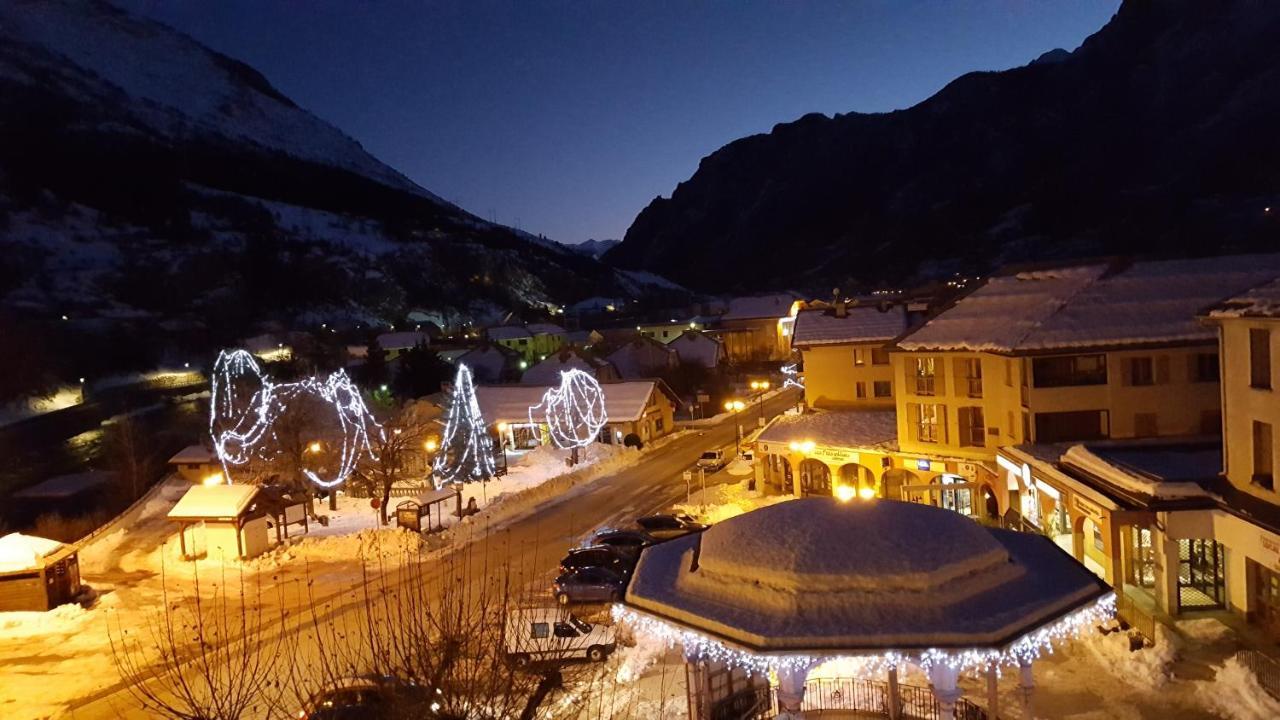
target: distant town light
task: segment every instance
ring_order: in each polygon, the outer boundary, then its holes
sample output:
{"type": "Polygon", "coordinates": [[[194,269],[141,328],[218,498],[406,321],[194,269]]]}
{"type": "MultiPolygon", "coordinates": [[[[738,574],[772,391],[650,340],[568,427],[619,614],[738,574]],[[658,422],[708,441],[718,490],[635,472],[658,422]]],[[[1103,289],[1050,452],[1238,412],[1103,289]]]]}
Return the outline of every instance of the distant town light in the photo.
{"type": "Polygon", "coordinates": [[[321,443],[317,441],[313,441],[307,446],[307,451],[313,453],[318,453],[321,451],[322,447],[321,443]]]}
{"type": "Polygon", "coordinates": [[[438,447],[438,442],[434,439],[427,439],[423,444],[425,450],[429,452],[434,452],[438,447]]]}
{"type": "Polygon", "coordinates": [[[388,388],[389,387],[385,384],[381,384],[380,387],[380,391],[385,392],[387,392],[388,388]]]}
{"type": "Polygon", "coordinates": [[[61,319],[64,321],[70,320],[68,316],[64,314],[65,315],[61,315],[61,319]]]}
{"type": "Polygon", "coordinates": [[[86,380],[84,377],[80,377],[79,379],[79,383],[84,384],[86,380]]]}

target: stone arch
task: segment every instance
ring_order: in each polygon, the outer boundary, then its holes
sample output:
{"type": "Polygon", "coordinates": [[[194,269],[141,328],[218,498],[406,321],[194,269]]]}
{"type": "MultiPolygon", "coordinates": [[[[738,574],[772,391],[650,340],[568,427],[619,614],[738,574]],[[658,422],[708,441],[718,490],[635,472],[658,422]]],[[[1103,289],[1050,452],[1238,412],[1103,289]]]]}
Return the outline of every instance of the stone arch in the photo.
{"type": "Polygon", "coordinates": [[[904,486],[921,484],[921,478],[914,472],[904,468],[891,468],[884,471],[882,478],[882,497],[897,500],[905,500],[909,499],[902,496],[901,488],[904,486]]]}
{"type": "Polygon", "coordinates": [[[770,453],[765,457],[766,481],[772,484],[779,486],[784,493],[789,494],[793,493],[794,483],[793,463],[787,455],[775,453],[770,453]]]}
{"type": "Polygon", "coordinates": [[[979,490],[979,500],[982,516],[990,520],[998,521],[1003,515],[999,497],[991,483],[983,481],[979,490]]]}
{"type": "Polygon", "coordinates": [[[799,495],[802,497],[811,495],[826,496],[832,496],[832,475],[830,467],[824,462],[811,458],[806,458],[799,463],[799,495]]]}
{"type": "Polygon", "coordinates": [[[838,468],[836,474],[839,484],[851,486],[859,489],[868,488],[878,490],[879,483],[874,470],[868,466],[857,463],[846,463],[838,468]]]}

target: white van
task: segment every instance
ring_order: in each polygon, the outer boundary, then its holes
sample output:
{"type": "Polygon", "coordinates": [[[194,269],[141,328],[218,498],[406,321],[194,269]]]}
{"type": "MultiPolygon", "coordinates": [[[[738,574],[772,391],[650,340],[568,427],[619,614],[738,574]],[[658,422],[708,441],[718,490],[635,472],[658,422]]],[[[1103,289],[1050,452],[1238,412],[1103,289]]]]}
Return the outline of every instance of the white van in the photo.
{"type": "Polygon", "coordinates": [[[508,616],[504,636],[508,661],[517,667],[526,667],[532,662],[584,658],[594,662],[603,661],[615,648],[614,627],[585,623],[563,608],[531,608],[518,610],[508,616]]]}

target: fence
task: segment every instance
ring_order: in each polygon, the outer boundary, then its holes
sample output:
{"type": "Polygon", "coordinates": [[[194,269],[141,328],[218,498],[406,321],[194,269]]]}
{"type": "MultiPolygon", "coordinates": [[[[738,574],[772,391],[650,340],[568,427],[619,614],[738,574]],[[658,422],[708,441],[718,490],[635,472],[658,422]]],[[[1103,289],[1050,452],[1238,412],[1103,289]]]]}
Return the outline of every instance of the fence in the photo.
{"type": "MultiPolygon", "coordinates": [[[[870,716],[889,717],[889,684],[885,682],[847,678],[827,679],[823,678],[806,681],[803,710],[838,710],[855,711],[870,716]]],[[[900,716],[904,720],[941,720],[938,703],[930,688],[911,685],[898,684],[900,716]]],[[[956,703],[955,716],[958,720],[988,720],[988,715],[982,707],[962,698],[956,703]]],[[[775,687],[771,699],[772,716],[779,712],[775,687]]]]}
{"type": "Polygon", "coordinates": [[[1123,592],[1116,592],[1116,613],[1118,617],[1140,633],[1148,640],[1154,644],[1156,637],[1155,632],[1156,622],[1155,617],[1123,592]]]}
{"type": "Polygon", "coordinates": [[[1238,651],[1235,656],[1237,660],[1250,670],[1256,677],[1261,687],[1275,699],[1280,700],[1280,664],[1274,659],[1255,650],[1246,649],[1238,651]]]}

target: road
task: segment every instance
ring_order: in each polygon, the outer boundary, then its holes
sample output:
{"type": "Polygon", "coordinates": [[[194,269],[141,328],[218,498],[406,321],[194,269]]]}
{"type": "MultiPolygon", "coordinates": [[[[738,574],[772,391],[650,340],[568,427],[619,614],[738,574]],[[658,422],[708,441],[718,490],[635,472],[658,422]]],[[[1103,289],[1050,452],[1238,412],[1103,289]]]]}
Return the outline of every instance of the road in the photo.
{"type": "MultiPolygon", "coordinates": [[[[686,487],[682,472],[692,466],[704,450],[728,448],[731,455],[739,421],[746,432],[754,427],[761,412],[769,418],[796,404],[798,392],[786,389],[760,404],[716,424],[693,430],[643,457],[634,465],[584,485],[513,520],[488,529],[485,558],[470,558],[471,562],[486,560],[490,569],[504,562],[519,565],[529,587],[540,592],[547,590],[558,562],[568,549],[577,545],[586,533],[601,526],[623,526],[635,517],[660,511],[685,499],[686,487]]],[[[123,684],[116,684],[75,704],[65,716],[79,720],[128,717],[148,717],[141,712],[123,684]]],[[[347,601],[336,603],[321,619],[336,626],[351,621],[363,608],[356,592],[347,601]]],[[[708,486],[738,480],[723,472],[707,476],[708,486]]],[[[417,581],[437,585],[435,576],[417,581]]],[[[454,554],[467,552],[466,548],[458,548],[454,554]]],[[[443,558],[439,566],[450,565],[443,558]]]]}

